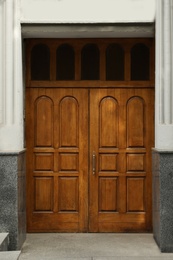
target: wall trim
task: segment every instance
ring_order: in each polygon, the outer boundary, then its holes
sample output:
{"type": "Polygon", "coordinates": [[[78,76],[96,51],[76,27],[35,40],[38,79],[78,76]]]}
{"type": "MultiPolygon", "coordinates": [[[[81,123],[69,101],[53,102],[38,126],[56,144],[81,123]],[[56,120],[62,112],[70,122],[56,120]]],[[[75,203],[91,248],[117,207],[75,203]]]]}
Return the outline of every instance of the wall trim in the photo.
{"type": "Polygon", "coordinates": [[[46,24],[22,24],[22,34],[23,38],[114,38],[118,38],[141,37],[155,37],[155,23],[133,23],[125,24],[127,23],[105,24],[46,24]]]}

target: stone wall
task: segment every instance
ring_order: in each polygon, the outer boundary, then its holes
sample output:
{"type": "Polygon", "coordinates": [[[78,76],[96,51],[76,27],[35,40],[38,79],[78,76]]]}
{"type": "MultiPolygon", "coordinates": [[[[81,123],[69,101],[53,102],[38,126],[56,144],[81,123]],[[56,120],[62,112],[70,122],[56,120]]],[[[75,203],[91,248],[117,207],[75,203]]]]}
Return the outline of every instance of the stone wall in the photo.
{"type": "Polygon", "coordinates": [[[26,181],[25,180],[25,151],[20,152],[6,153],[0,153],[0,207],[1,211],[0,218],[0,232],[9,232],[9,240],[10,238],[9,250],[15,250],[20,249],[22,245],[25,240],[26,234],[26,208],[25,204],[26,198],[25,194],[26,190],[25,185],[26,181]]]}
{"type": "Polygon", "coordinates": [[[154,237],[159,247],[162,252],[173,252],[173,151],[171,152],[155,150],[153,152],[153,231],[154,237]]]}

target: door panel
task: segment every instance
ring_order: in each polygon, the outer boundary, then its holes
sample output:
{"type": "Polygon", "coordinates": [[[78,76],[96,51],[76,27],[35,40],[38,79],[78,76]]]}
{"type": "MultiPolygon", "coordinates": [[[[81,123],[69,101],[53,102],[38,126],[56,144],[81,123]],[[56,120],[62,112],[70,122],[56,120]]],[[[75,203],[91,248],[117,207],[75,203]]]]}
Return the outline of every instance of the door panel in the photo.
{"type": "Polygon", "coordinates": [[[90,92],[90,156],[91,160],[90,167],[90,201],[89,230],[92,232],[110,232],[145,231],[151,229],[151,148],[153,144],[153,107],[154,93],[152,89],[92,89],[90,92]],[[93,166],[93,154],[96,154],[96,171],[92,172],[93,166]]]}
{"type": "Polygon", "coordinates": [[[26,98],[27,130],[26,136],[27,144],[27,188],[28,192],[27,201],[28,227],[28,231],[71,231],[87,231],[88,199],[88,108],[88,90],[62,89],[49,89],[27,88],[26,98]]]}

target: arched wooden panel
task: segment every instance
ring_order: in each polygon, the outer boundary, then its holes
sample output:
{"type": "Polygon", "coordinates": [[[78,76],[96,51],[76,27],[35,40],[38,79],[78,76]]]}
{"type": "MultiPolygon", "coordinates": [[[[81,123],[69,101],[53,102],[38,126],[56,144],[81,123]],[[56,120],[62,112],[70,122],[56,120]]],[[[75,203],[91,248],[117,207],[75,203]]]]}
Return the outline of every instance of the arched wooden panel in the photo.
{"type": "Polygon", "coordinates": [[[44,44],[39,44],[34,46],[31,52],[31,80],[50,80],[50,51],[48,47],[44,44]]]}
{"type": "Polygon", "coordinates": [[[42,96],[35,101],[35,108],[34,113],[35,113],[34,117],[35,131],[35,146],[40,147],[38,146],[44,147],[42,146],[49,147],[53,145],[53,103],[51,99],[45,96],[42,96]]]}
{"type": "Polygon", "coordinates": [[[107,97],[103,98],[100,104],[100,147],[117,147],[118,145],[118,106],[117,102],[114,98],[110,97],[107,97]]]}
{"type": "Polygon", "coordinates": [[[99,74],[100,66],[100,55],[99,50],[96,44],[88,44],[84,46],[82,50],[81,61],[81,79],[84,80],[99,80],[100,76],[99,74]]]}
{"type": "Polygon", "coordinates": [[[75,76],[75,53],[73,47],[68,44],[64,44],[59,47],[58,48],[56,54],[56,76],[57,80],[74,80],[75,76]]]}
{"type": "Polygon", "coordinates": [[[150,49],[144,44],[139,43],[134,46],[133,47],[131,50],[131,80],[149,80],[150,78],[150,49]]]}
{"type": "Polygon", "coordinates": [[[124,80],[124,51],[122,47],[118,44],[111,44],[107,47],[106,54],[106,80],[124,80]]]}
{"type": "Polygon", "coordinates": [[[69,96],[62,99],[60,103],[60,143],[61,147],[78,147],[78,120],[79,120],[78,116],[79,112],[79,108],[77,100],[74,98],[69,96]]]}
{"type": "Polygon", "coordinates": [[[142,98],[138,97],[133,97],[128,101],[127,106],[127,143],[128,147],[144,147],[144,129],[145,125],[144,118],[144,102],[142,98]]]}

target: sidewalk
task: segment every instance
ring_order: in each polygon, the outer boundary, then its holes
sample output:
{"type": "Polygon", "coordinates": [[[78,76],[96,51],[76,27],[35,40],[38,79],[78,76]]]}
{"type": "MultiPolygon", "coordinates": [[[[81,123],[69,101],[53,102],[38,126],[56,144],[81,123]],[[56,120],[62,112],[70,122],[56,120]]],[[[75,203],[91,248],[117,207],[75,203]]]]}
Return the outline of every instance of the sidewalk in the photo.
{"type": "Polygon", "coordinates": [[[60,233],[44,233],[40,234],[28,234],[26,241],[22,249],[22,252],[18,260],[87,260],[149,260],[160,260],[158,259],[167,260],[173,260],[173,253],[161,253],[154,240],[152,234],[117,234],[109,233],[93,234],[89,233],[85,234],[77,233],[79,234],[71,233],[64,234],[60,233]]]}

